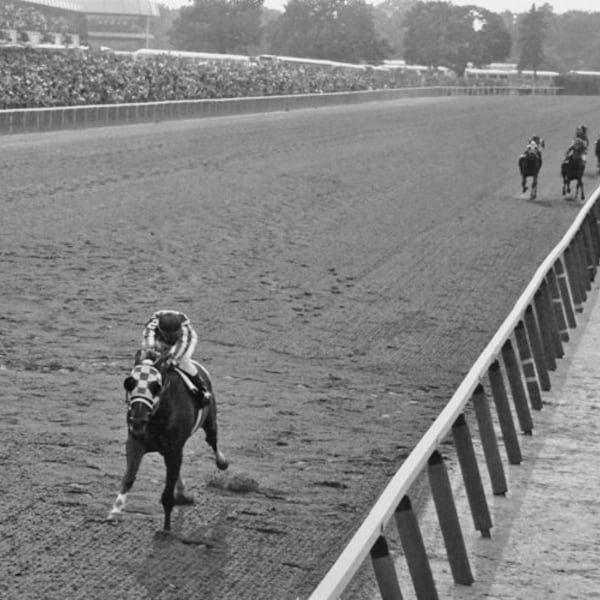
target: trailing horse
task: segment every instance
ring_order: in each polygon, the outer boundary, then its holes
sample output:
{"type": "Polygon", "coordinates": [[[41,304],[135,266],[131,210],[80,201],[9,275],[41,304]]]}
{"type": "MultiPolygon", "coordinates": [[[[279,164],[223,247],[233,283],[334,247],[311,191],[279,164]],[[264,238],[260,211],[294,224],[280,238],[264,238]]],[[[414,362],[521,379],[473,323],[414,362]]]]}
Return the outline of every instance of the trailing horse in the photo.
{"type": "Polygon", "coordinates": [[[532,178],[531,185],[530,199],[535,200],[537,193],[537,187],[538,175],[542,165],[542,157],[540,147],[545,145],[542,139],[540,144],[532,138],[528,144],[526,150],[518,159],[518,164],[522,180],[522,192],[524,193],[528,190],[527,181],[528,177],[532,178]]]}
{"type": "Polygon", "coordinates": [[[211,396],[211,401],[201,408],[196,394],[184,374],[174,367],[145,362],[135,365],[131,373],[123,382],[126,391],[128,435],[126,445],[127,464],[118,495],[108,516],[109,521],[121,517],[127,498],[127,494],[133,485],[143,457],[147,452],[158,452],[163,456],[166,467],[166,478],[161,500],[164,512],[163,531],[170,531],[172,510],[175,504],[188,504],[194,501],[188,494],[180,474],[184,445],[195,430],[200,426],[204,429],[207,442],[214,451],[217,468],[223,470],[229,467],[226,458],[218,449],[217,436],[216,404],[212,395],[212,385],[207,372],[198,364],[199,372],[211,396]]]}
{"type": "Polygon", "coordinates": [[[576,186],[574,199],[576,200],[579,192],[582,201],[584,198],[584,192],[583,177],[585,169],[585,159],[582,151],[574,148],[563,161],[561,165],[561,176],[563,181],[562,192],[563,196],[571,193],[570,182],[576,180],[576,186]]]}
{"type": "Polygon", "coordinates": [[[600,173],[600,137],[596,140],[595,145],[595,154],[597,161],[597,167],[599,175],[600,173]]]}

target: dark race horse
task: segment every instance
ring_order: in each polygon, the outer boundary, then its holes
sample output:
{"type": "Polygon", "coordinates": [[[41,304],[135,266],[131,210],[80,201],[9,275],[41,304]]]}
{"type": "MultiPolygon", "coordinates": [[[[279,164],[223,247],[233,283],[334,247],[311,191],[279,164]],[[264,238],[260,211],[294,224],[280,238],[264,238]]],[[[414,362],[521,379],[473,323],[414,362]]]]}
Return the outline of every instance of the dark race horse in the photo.
{"type": "MultiPolygon", "coordinates": [[[[126,445],[127,466],[121,484],[119,493],[108,516],[108,520],[116,520],[122,515],[127,499],[127,494],[133,485],[143,457],[147,452],[158,452],[163,456],[166,467],[166,479],[161,501],[164,511],[164,532],[170,531],[172,510],[175,504],[189,504],[194,501],[186,492],[185,485],[180,475],[184,445],[198,426],[202,426],[206,435],[206,440],[214,451],[217,468],[223,470],[228,468],[226,457],[218,450],[217,439],[216,404],[213,396],[201,409],[195,391],[191,390],[177,369],[145,361],[136,365],[124,382],[126,393],[128,435],[126,445]]],[[[207,371],[198,365],[201,377],[212,397],[212,385],[207,371]]]]}
{"type": "Polygon", "coordinates": [[[597,167],[599,175],[600,173],[600,137],[596,140],[595,147],[595,154],[597,161],[597,167]]]}
{"type": "Polygon", "coordinates": [[[584,146],[575,144],[575,146],[568,154],[561,164],[561,176],[563,181],[562,192],[563,196],[571,193],[570,182],[576,180],[575,198],[576,200],[579,192],[582,201],[584,198],[584,192],[583,177],[585,169],[584,146]]]}
{"type": "Polygon", "coordinates": [[[536,139],[532,138],[529,142],[525,151],[518,159],[518,164],[522,180],[522,192],[524,193],[528,190],[527,185],[527,179],[532,177],[531,186],[530,199],[535,200],[537,193],[537,187],[538,175],[542,165],[542,157],[540,147],[544,147],[544,142],[539,138],[536,139]]]}

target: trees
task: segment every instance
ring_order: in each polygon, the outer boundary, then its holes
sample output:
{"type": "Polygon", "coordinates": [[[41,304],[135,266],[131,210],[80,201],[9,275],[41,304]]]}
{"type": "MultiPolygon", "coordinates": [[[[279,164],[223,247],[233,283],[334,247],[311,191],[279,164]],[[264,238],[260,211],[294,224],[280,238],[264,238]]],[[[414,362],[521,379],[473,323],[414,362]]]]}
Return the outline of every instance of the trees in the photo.
{"type": "Polygon", "coordinates": [[[487,10],[474,6],[454,6],[447,2],[435,1],[433,2],[417,2],[406,15],[406,30],[404,38],[404,58],[409,62],[435,67],[444,66],[453,69],[458,76],[462,76],[468,63],[472,62],[478,65],[483,65],[493,61],[502,61],[510,54],[511,39],[501,17],[487,10]]]}
{"type": "Polygon", "coordinates": [[[375,34],[372,7],[363,0],[289,0],[281,17],[270,29],[268,43],[269,51],[275,54],[358,63],[363,61],[378,62],[389,54],[389,45],[375,34]]]}
{"type": "Polygon", "coordinates": [[[470,44],[471,48],[470,59],[476,67],[482,67],[492,62],[505,60],[510,53],[512,44],[512,39],[502,16],[487,10],[476,7],[471,7],[471,15],[473,18],[473,28],[474,30],[470,44]]]}
{"type": "Polygon", "coordinates": [[[530,11],[522,16],[519,26],[519,40],[520,52],[518,64],[518,70],[530,69],[536,72],[543,62],[544,58],[543,46],[546,34],[547,24],[546,17],[548,5],[544,5],[541,9],[537,10],[535,4],[532,4],[530,11]]]}
{"type": "Polygon", "coordinates": [[[193,6],[181,7],[179,17],[175,21],[169,35],[170,41],[176,49],[203,52],[228,53],[237,53],[248,54],[253,46],[259,45],[261,38],[261,12],[264,0],[194,0],[193,6]]]}
{"type": "Polygon", "coordinates": [[[417,0],[385,0],[374,7],[374,21],[376,33],[387,40],[391,46],[394,57],[401,57],[404,45],[403,41],[405,33],[405,18],[407,13],[417,0]]]}

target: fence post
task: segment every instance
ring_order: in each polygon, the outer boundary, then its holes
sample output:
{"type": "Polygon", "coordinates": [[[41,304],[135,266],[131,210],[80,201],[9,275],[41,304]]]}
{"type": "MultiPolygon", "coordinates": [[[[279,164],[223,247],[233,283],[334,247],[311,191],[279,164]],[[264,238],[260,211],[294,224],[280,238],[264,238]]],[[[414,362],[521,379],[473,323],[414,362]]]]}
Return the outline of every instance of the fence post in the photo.
{"type": "Polygon", "coordinates": [[[540,288],[535,294],[533,301],[536,316],[541,339],[543,352],[548,370],[553,371],[557,368],[554,345],[552,325],[550,320],[550,316],[547,311],[540,288]]]}
{"type": "Polygon", "coordinates": [[[554,313],[561,341],[566,342],[570,339],[562,300],[553,266],[548,272],[547,276],[549,295],[554,311],[554,313]]]}
{"type": "Polygon", "coordinates": [[[568,276],[575,312],[583,312],[583,303],[585,299],[585,294],[578,270],[576,266],[576,258],[574,254],[573,243],[571,243],[565,250],[564,254],[565,258],[566,271],[568,276]]]}
{"type": "Polygon", "coordinates": [[[532,356],[523,321],[521,319],[515,329],[515,334],[518,351],[520,358],[526,385],[532,407],[537,410],[542,409],[543,404],[541,398],[537,376],[535,370],[535,364],[532,356]]]}
{"type": "Polygon", "coordinates": [[[511,341],[507,340],[502,348],[501,353],[504,360],[515,407],[518,419],[523,433],[527,434],[531,434],[533,430],[533,424],[530,412],[528,406],[526,396],[521,377],[519,367],[511,341]]]}
{"type": "Polygon", "coordinates": [[[473,446],[470,431],[463,413],[455,421],[452,427],[452,432],[458,457],[475,528],[484,538],[489,538],[492,522],[487,503],[473,446]]]}
{"type": "Polygon", "coordinates": [[[600,260],[600,229],[599,227],[600,213],[597,201],[592,207],[589,214],[590,218],[590,224],[593,237],[597,240],[597,251],[596,255],[598,260],[600,260]]]}
{"type": "Polygon", "coordinates": [[[570,328],[575,329],[577,325],[573,308],[566,271],[561,258],[558,258],[554,265],[556,273],[556,278],[558,286],[563,303],[567,323],[570,328]]]}
{"type": "Polygon", "coordinates": [[[472,397],[472,400],[478,425],[480,438],[483,448],[493,493],[495,495],[504,495],[508,488],[500,455],[496,436],[486,395],[482,385],[478,385],[472,397]]]}
{"type": "Polygon", "coordinates": [[[440,453],[436,449],[428,460],[428,474],[433,497],[440,526],[446,549],[447,555],[454,581],[458,584],[471,585],[474,580],[471,570],[458,517],[450,483],[447,471],[440,453]]]}
{"type": "Polygon", "coordinates": [[[576,259],[576,267],[578,271],[582,287],[583,296],[582,297],[583,301],[587,301],[587,293],[591,288],[590,282],[588,277],[587,264],[587,260],[583,246],[582,233],[580,229],[576,234],[573,240],[574,248],[574,255],[576,259]]]}
{"type": "Polygon", "coordinates": [[[586,216],[587,234],[588,232],[591,242],[592,256],[594,267],[597,267],[600,257],[600,240],[595,213],[594,211],[595,205],[586,216]]]}
{"type": "Polygon", "coordinates": [[[372,562],[381,595],[382,600],[402,600],[402,596],[396,574],[393,561],[390,555],[388,545],[384,536],[380,535],[373,546],[370,552],[372,562]]]}
{"type": "Polygon", "coordinates": [[[517,465],[521,463],[522,457],[515,427],[500,367],[498,360],[495,360],[488,370],[488,375],[492,391],[492,394],[495,405],[509,464],[517,465]]]}
{"type": "Polygon", "coordinates": [[[551,389],[551,384],[546,364],[546,361],[541,340],[537,322],[531,303],[525,310],[525,325],[529,339],[540,383],[541,389],[547,391],[551,389]]]}
{"type": "Polygon", "coordinates": [[[540,298],[544,314],[545,314],[549,329],[549,339],[551,342],[551,348],[553,349],[555,358],[562,358],[564,355],[558,322],[553,307],[548,289],[547,281],[543,280],[540,286],[540,298]]]}
{"type": "Polygon", "coordinates": [[[594,245],[589,226],[589,212],[582,224],[582,249],[586,258],[587,274],[587,279],[591,282],[595,281],[596,270],[596,266],[594,245]]]}
{"type": "Polygon", "coordinates": [[[416,594],[418,600],[439,600],[429,561],[417,520],[408,496],[404,496],[395,512],[395,520],[406,560],[416,594]]]}

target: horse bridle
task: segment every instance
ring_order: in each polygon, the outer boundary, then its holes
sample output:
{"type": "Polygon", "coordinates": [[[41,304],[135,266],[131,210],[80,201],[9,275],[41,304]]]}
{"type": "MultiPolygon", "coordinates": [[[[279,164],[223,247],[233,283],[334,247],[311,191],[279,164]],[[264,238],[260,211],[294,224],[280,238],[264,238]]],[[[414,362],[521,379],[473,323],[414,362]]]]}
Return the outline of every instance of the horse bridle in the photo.
{"type": "Polygon", "coordinates": [[[150,385],[155,382],[162,386],[162,373],[153,365],[140,363],[132,368],[131,376],[136,382],[135,388],[130,391],[126,391],[125,398],[128,409],[128,415],[131,411],[132,405],[137,402],[140,402],[149,408],[151,417],[155,413],[158,407],[160,399],[160,393],[154,395],[150,389],[150,385]]]}
{"type": "Polygon", "coordinates": [[[139,394],[135,395],[130,395],[127,391],[126,396],[126,402],[128,407],[128,411],[130,411],[134,403],[140,402],[148,407],[151,415],[155,412],[158,406],[160,399],[160,395],[150,398],[139,394]]]}

